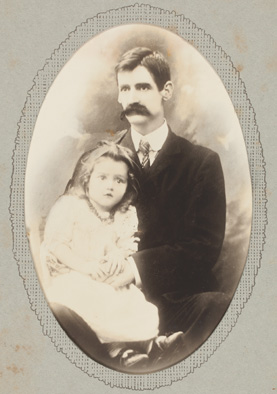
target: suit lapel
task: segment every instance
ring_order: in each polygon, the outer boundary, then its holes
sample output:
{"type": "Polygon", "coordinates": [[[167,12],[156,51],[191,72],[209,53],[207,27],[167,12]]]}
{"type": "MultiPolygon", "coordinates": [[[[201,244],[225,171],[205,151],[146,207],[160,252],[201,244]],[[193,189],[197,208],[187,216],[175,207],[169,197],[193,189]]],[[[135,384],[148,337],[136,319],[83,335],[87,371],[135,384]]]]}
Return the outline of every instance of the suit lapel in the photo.
{"type": "Polygon", "coordinates": [[[158,154],[152,166],[150,167],[149,176],[154,176],[158,174],[164,170],[165,169],[174,164],[175,164],[176,160],[179,160],[181,152],[177,139],[176,135],[170,130],[167,138],[162,148],[158,154]]]}
{"type": "MultiPolygon", "coordinates": [[[[148,171],[147,178],[151,178],[155,176],[165,169],[174,164],[180,158],[180,154],[182,154],[180,147],[178,143],[177,137],[170,129],[168,136],[162,148],[158,154],[153,164],[148,171]]],[[[130,149],[134,153],[135,161],[139,168],[141,168],[140,162],[132,140],[130,131],[124,131],[121,137],[116,142],[130,149]]],[[[145,177],[145,173],[143,176],[145,177]]]]}

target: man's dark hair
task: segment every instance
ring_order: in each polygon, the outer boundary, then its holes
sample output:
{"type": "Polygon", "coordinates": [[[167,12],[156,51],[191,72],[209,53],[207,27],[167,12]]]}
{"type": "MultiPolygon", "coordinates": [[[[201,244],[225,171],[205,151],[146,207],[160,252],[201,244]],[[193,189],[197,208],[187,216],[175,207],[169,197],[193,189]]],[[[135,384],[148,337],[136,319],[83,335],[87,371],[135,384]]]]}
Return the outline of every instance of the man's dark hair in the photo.
{"type": "Polygon", "coordinates": [[[138,66],[142,66],[146,68],[152,76],[157,86],[160,91],[164,88],[165,83],[171,79],[170,74],[170,70],[168,62],[165,58],[161,53],[157,51],[153,51],[148,48],[141,47],[137,47],[130,50],[123,54],[115,68],[116,74],[122,71],[132,71],[138,66]]]}

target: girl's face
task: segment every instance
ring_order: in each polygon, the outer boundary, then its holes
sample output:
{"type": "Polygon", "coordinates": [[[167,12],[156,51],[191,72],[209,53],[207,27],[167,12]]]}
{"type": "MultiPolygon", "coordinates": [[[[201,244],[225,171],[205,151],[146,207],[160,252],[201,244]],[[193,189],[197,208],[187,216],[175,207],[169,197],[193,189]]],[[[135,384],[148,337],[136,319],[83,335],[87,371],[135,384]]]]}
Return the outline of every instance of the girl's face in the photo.
{"type": "Polygon", "coordinates": [[[102,157],[97,160],[90,178],[88,186],[88,195],[90,200],[99,211],[109,211],[117,204],[121,201],[126,191],[128,183],[128,167],[126,163],[122,161],[116,161],[108,157],[102,157]]]}

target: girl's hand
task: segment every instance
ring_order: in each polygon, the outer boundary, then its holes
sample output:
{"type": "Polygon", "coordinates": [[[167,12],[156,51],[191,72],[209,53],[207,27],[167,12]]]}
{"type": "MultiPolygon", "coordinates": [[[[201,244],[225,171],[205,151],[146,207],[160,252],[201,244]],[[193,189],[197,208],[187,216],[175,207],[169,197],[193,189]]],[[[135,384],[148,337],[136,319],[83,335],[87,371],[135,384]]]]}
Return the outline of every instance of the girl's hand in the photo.
{"type": "Polygon", "coordinates": [[[135,276],[130,263],[126,259],[124,262],[124,266],[122,272],[120,273],[116,276],[115,275],[107,277],[104,282],[114,287],[114,288],[118,288],[123,287],[130,284],[134,282],[135,278],[135,276]]]}
{"type": "Polygon", "coordinates": [[[91,276],[92,279],[99,281],[104,281],[109,275],[109,265],[103,262],[88,262],[87,265],[87,274],[91,276]]]}
{"type": "Polygon", "coordinates": [[[125,256],[125,254],[120,250],[116,250],[112,252],[111,252],[105,256],[105,259],[106,263],[109,267],[109,276],[116,276],[123,271],[124,268],[126,263],[125,256]]]}

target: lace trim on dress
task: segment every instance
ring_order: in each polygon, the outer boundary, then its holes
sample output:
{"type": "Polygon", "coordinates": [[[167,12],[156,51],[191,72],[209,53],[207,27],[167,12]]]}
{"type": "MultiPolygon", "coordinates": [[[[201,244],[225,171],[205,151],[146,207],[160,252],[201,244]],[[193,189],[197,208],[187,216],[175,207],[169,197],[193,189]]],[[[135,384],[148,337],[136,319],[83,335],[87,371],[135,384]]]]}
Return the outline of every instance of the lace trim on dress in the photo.
{"type": "Polygon", "coordinates": [[[106,214],[100,214],[98,211],[89,199],[87,199],[87,201],[88,205],[91,210],[100,221],[104,223],[109,224],[114,222],[114,215],[115,213],[111,211],[112,212],[106,212],[106,214]]]}

